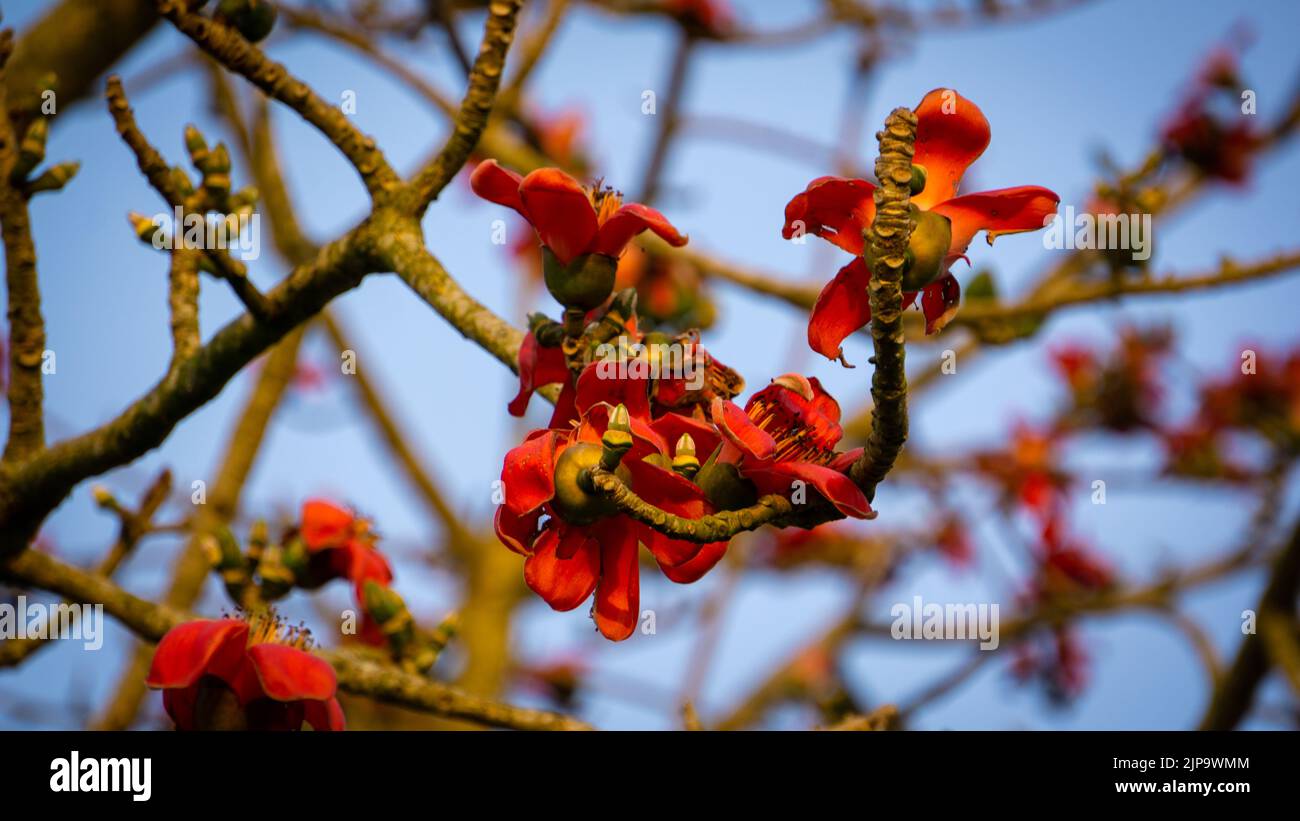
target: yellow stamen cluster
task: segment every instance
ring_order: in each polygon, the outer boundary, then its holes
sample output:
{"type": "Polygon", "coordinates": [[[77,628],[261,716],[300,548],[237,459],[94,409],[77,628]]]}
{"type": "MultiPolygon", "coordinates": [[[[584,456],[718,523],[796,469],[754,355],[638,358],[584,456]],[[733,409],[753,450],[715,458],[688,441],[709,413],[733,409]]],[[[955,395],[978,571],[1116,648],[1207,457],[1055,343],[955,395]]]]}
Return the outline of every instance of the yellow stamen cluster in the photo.
{"type": "Polygon", "coordinates": [[[309,629],[301,622],[297,625],[290,625],[273,610],[264,610],[245,617],[250,627],[247,643],[248,646],[265,643],[285,645],[304,651],[310,650],[313,645],[313,640],[309,629]]]}
{"type": "Polygon", "coordinates": [[[775,440],[777,446],[773,457],[775,461],[797,461],[825,465],[830,463],[837,455],[834,450],[816,441],[813,430],[801,424],[773,403],[760,400],[751,405],[747,412],[754,424],[767,433],[775,440]]]}
{"type": "Polygon", "coordinates": [[[602,225],[621,208],[623,199],[621,192],[603,184],[603,179],[598,179],[587,190],[588,196],[596,212],[598,225],[602,225]]]}

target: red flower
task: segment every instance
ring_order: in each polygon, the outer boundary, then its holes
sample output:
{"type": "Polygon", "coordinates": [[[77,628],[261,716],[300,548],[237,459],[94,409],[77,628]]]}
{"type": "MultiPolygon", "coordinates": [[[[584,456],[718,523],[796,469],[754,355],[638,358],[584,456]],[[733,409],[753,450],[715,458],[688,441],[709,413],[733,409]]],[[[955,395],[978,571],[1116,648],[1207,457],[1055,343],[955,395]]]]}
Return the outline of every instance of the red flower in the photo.
{"type": "Polygon", "coordinates": [[[609,189],[596,186],[584,187],[562,170],[555,168],[540,168],[524,177],[499,165],[495,160],[487,160],[477,166],[471,177],[472,188],[481,198],[512,208],[522,215],[536,231],[542,244],[565,266],[582,255],[595,254],[616,258],[620,256],[630,241],[645,230],[651,230],[673,246],[682,246],[688,241],[655,209],[636,203],[623,204],[621,195],[609,189]]]}
{"type": "Polygon", "coordinates": [[[555,610],[574,610],[595,592],[594,620],[601,633],[615,642],[630,637],[639,618],[638,544],[646,545],[669,580],[679,583],[694,582],[718,562],[726,550],[726,542],[701,545],[667,537],[609,507],[604,500],[584,493],[576,482],[576,473],[599,460],[602,438],[615,402],[627,407],[634,444],[623,460],[620,472],[641,498],[676,515],[694,519],[711,512],[702,491],[687,479],[662,466],[672,458],[665,437],[690,428],[703,437],[710,433],[706,425],[672,413],[651,423],[646,380],[637,379],[600,379],[593,363],[577,382],[574,401],[579,423],[567,430],[551,429],[534,431],[505,457],[502,475],[507,499],[497,510],[494,527],[504,545],[526,557],[525,582],[555,610]]]}
{"type": "Polygon", "coordinates": [[[328,663],[306,651],[309,639],[304,630],[286,629],[276,616],[260,616],[251,624],[239,619],[197,620],[174,627],[159,642],[146,681],[149,687],[163,690],[164,706],[179,730],[229,729],[299,730],[304,721],[317,730],[343,730],[344,716],[335,696],[337,677],[328,663]]]}
{"type": "Polygon", "coordinates": [[[300,534],[304,545],[312,556],[314,582],[318,584],[333,578],[345,578],[353,584],[358,602],[362,601],[365,582],[372,579],[382,586],[390,586],[393,576],[386,558],[375,547],[376,538],[367,519],[358,517],[350,510],[323,499],[311,499],[304,503],[301,513],[300,534]]]}
{"type": "MultiPolygon", "coordinates": [[[[927,94],[916,109],[918,123],[913,164],[925,169],[925,189],[911,198],[916,224],[912,237],[913,264],[904,275],[904,308],[919,298],[927,321],[926,333],[936,333],[954,316],[960,297],[960,287],[948,268],[964,255],[975,234],[986,230],[990,245],[997,235],[1041,229],[1046,218],[1055,213],[1060,196],[1040,186],[1024,186],[957,196],[959,182],[968,167],[983,153],[990,140],[989,124],[977,106],[951,90],[937,89],[927,94]]],[[[847,336],[871,321],[867,287],[871,272],[862,257],[865,249],[863,234],[874,219],[873,184],[864,180],[828,176],[815,179],[786,206],[783,234],[786,239],[813,232],[855,256],[821,292],[810,318],[808,337],[811,348],[830,359],[841,358],[841,343],[847,336]]]]}
{"type": "Polygon", "coordinates": [[[1254,156],[1264,140],[1251,123],[1252,118],[1241,113],[1236,53],[1222,46],[1212,52],[1201,72],[1173,115],[1162,128],[1161,137],[1169,152],[1179,156],[1205,174],[1236,184],[1244,182],[1249,175],[1254,156]],[[1214,107],[1217,100],[1222,106],[1222,113],[1214,107]]]}
{"type": "Polygon", "coordinates": [[[842,437],[839,406],[814,377],[810,379],[797,374],[787,374],[772,381],[770,385],[754,394],[743,411],[730,401],[715,399],[712,405],[712,420],[727,441],[717,460],[736,465],[740,474],[754,483],[760,494],[790,495],[794,481],[811,486],[845,515],[860,518],[873,518],[874,514],[863,492],[844,472],[862,451],[838,452],[833,449],[842,437]]]}

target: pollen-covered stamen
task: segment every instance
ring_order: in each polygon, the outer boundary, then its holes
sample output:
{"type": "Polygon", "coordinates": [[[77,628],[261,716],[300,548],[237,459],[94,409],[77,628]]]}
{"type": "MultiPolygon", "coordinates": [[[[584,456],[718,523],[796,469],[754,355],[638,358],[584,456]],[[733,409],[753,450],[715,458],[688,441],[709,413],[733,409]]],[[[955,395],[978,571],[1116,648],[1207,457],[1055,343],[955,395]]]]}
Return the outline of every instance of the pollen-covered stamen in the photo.
{"type": "Polygon", "coordinates": [[[746,412],[755,425],[770,435],[777,444],[773,457],[774,461],[797,461],[826,465],[837,457],[834,447],[843,434],[839,425],[817,411],[799,394],[783,386],[778,385],[757,393],[746,408],[746,412]]]}
{"type": "Polygon", "coordinates": [[[246,619],[249,623],[248,646],[259,644],[280,644],[307,652],[313,645],[313,640],[309,629],[302,623],[290,625],[278,614],[273,610],[266,610],[254,614],[246,619]]]}
{"type": "Polygon", "coordinates": [[[623,193],[603,184],[603,178],[595,181],[587,190],[588,196],[597,214],[597,223],[600,227],[622,207],[623,193]]]}

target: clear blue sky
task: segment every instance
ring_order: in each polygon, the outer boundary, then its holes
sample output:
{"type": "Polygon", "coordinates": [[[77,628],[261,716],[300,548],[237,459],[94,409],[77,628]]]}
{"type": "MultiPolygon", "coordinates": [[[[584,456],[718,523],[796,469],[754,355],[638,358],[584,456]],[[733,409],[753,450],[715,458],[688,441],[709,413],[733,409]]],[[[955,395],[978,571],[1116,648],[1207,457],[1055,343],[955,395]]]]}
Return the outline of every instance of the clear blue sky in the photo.
{"type": "MultiPolygon", "coordinates": [[[[865,166],[874,155],[874,131],[891,107],[914,104],[930,88],[949,85],[980,105],[992,123],[993,141],[964,190],[1040,183],[1080,206],[1089,193],[1100,149],[1127,163],[1139,158],[1200,58],[1239,20],[1257,37],[1243,64],[1263,118],[1274,118],[1296,81],[1300,5],[1285,1],[1249,3],[1101,1],[1045,21],[915,38],[870,86],[860,157],[865,166]]],[[[159,378],[168,357],[165,260],[132,237],[124,213],[161,210],[97,99],[57,120],[47,155],[82,160],[82,172],[62,195],[39,197],[32,208],[50,346],[59,368],[46,382],[50,436],[62,438],[106,421],[159,378]]],[[[1236,290],[1063,314],[1036,338],[951,376],[917,405],[910,447],[926,452],[993,441],[1017,418],[1043,418],[1059,397],[1044,356],[1049,343],[1066,337],[1105,340],[1122,321],[1173,320],[1180,334],[1181,367],[1170,375],[1175,400],[1185,405],[1194,375],[1225,371],[1247,339],[1275,348],[1300,342],[1294,318],[1300,282],[1282,278],[1236,290]]],[[[372,376],[379,379],[466,516],[487,526],[501,457],[521,433],[503,409],[515,386],[509,373],[467,343],[392,276],[375,276],[336,303],[372,376]]],[[[1072,710],[1048,710],[1033,690],[1015,686],[1006,671],[1007,654],[920,718],[922,728],[1179,728],[1194,724],[1206,695],[1204,677],[1187,642],[1151,617],[1124,616],[1085,623],[1093,683],[1072,710]]],[[[687,137],[672,154],[663,209],[699,248],[799,279],[823,281],[842,263],[838,255],[781,240],[782,209],[791,195],[830,170],[819,157],[759,151],[687,137]]],[[[374,516],[396,550],[409,556],[434,540],[426,517],[337,379],[324,396],[296,397],[282,410],[245,494],[247,514],[275,516],[311,494],[336,494],[374,516]]],[[[544,107],[578,106],[586,112],[600,168],[615,187],[635,188],[655,124],[639,111],[643,89],[662,89],[673,30],[663,22],[612,17],[584,10],[568,19],[533,83],[544,107]]],[[[628,678],[676,694],[695,631],[682,613],[712,590],[718,578],[679,588],[645,573],[642,606],[659,612],[658,634],[613,646],[599,640],[580,611],[557,615],[536,601],[519,612],[515,642],[528,659],[576,649],[593,661],[602,694],[589,701],[584,716],[605,727],[662,727],[676,719],[618,696],[628,678]]],[[[840,34],[803,47],[704,52],[684,109],[778,126],[824,144],[835,140],[853,54],[852,38],[840,34]]],[[[1238,497],[1153,484],[1112,488],[1106,506],[1091,506],[1083,489],[1072,521],[1119,569],[1139,577],[1167,561],[1188,562],[1231,548],[1246,509],[1238,497]]],[[[832,575],[806,571],[789,577],[753,573],[730,612],[701,707],[707,720],[840,612],[848,588],[832,575]]],[[[1156,270],[1197,271],[1229,253],[1243,260],[1294,244],[1300,205],[1300,152],[1293,147],[1265,162],[1245,189],[1227,190],[1157,231],[1156,270]]],[[[355,90],[358,121],[400,169],[410,169],[442,139],[444,124],[427,106],[355,56],[313,37],[296,37],[273,47],[273,54],[330,100],[355,90]]],[[[721,322],[705,339],[711,350],[757,385],[792,368],[817,376],[850,408],[865,394],[866,370],[846,371],[805,351],[803,315],[732,288],[720,288],[721,322]]],[[[504,315],[516,312],[517,273],[489,235],[500,210],[453,184],[424,221],[429,247],[468,290],[504,315]]],[[[303,223],[316,237],[331,237],[363,214],[365,193],[336,150],[289,112],[277,110],[275,122],[303,223]]],[[[157,468],[171,466],[180,487],[210,475],[250,380],[245,372],[207,407],[184,422],[162,449],[100,480],[132,499],[157,468]]],[[[114,625],[106,649],[90,655],[69,643],[0,678],[0,695],[100,703],[114,683],[126,634],[114,625]]],[[[985,527],[975,572],[958,575],[934,558],[915,561],[873,600],[882,620],[895,600],[1000,601],[1006,614],[1014,589],[998,533],[985,527]]],[[[871,701],[905,698],[963,659],[965,649],[868,640],[848,654],[857,693],[871,701]]],[[[143,129],[173,162],[184,156],[180,129],[191,120],[218,134],[198,73],[180,73],[133,100],[143,129]]],[[[115,526],[93,507],[87,482],[48,521],[47,532],[62,554],[88,562],[110,543],[115,526]]],[[[993,266],[1001,289],[1014,293],[1052,259],[1035,234],[974,245],[972,263],[993,266]]],[[[1258,578],[1198,592],[1189,608],[1223,649],[1236,646],[1240,610],[1256,601],[1258,578]]],[[[455,608],[454,586],[418,561],[401,561],[396,586],[428,618],[455,608]]],[[[165,584],[175,542],[155,538],[127,566],[122,581],[137,593],[155,597],[165,584]]],[[[796,22],[819,3],[738,1],[741,19],[764,29],[796,22]]],[[[120,68],[127,81],[190,44],[164,25],[120,68]]],[[[1153,449],[1101,443],[1073,454],[1081,464],[1138,469],[1151,463],[1153,449]]],[[[925,507],[887,484],[877,499],[881,526],[925,521],[925,507]]],[[[205,280],[201,319],[208,334],[240,309],[224,288],[205,280]]],[[[457,71],[443,49],[404,52],[409,64],[453,90],[457,71]]],[[[6,23],[23,30],[49,3],[6,4],[6,23]]],[[[253,269],[261,283],[274,283],[284,270],[268,251],[253,269]]],[[[329,347],[315,343],[308,352],[323,369],[335,367],[329,347]]],[[[338,584],[324,594],[328,607],[346,607],[348,592],[338,584]]],[[[295,598],[289,611],[315,620],[312,602],[295,598]]],[[[75,719],[47,714],[37,726],[73,725],[75,719]]],[[[212,614],[224,603],[214,587],[203,605],[212,614]]],[[[479,20],[466,20],[464,39],[477,42],[479,20]]],[[[850,342],[850,360],[867,360],[862,342],[850,342]]]]}

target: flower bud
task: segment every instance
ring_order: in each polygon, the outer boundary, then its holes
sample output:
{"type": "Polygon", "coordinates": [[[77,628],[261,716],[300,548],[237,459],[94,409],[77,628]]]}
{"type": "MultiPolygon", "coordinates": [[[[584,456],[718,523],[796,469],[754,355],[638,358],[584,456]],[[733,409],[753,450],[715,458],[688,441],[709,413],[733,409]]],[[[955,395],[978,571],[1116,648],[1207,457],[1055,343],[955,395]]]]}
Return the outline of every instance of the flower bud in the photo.
{"type": "Polygon", "coordinates": [[[550,249],[543,246],[544,280],[549,292],[562,306],[589,311],[603,304],[613,291],[617,266],[616,258],[600,254],[588,254],[577,257],[566,266],[562,264],[550,249]]]}
{"type": "Polygon", "coordinates": [[[631,449],[633,442],[630,423],[630,417],[625,405],[620,404],[611,412],[607,429],[602,437],[602,443],[603,451],[601,461],[601,467],[608,471],[616,470],[624,455],[631,449]]]}
{"type": "Polygon", "coordinates": [[[128,212],[128,219],[137,237],[146,244],[157,245],[157,238],[163,228],[150,218],[136,212],[128,212]]]}
{"type": "Polygon", "coordinates": [[[48,135],[48,120],[41,117],[33,121],[26,133],[20,142],[18,156],[11,173],[11,179],[17,181],[24,181],[32,170],[45,159],[46,140],[48,135]]]}
{"type": "Polygon", "coordinates": [[[235,28],[251,43],[255,43],[265,38],[273,29],[277,16],[277,9],[270,0],[221,0],[217,10],[217,16],[235,28]]]}
{"type": "Polygon", "coordinates": [[[911,169],[911,177],[909,187],[911,196],[915,196],[923,192],[927,181],[927,172],[924,165],[912,164],[911,169]]]}
{"type": "Polygon", "coordinates": [[[683,433],[676,443],[674,455],[672,462],[672,469],[677,473],[689,479],[693,478],[701,468],[697,456],[695,444],[692,437],[687,433],[683,433]]]}
{"type": "Polygon", "coordinates": [[[381,585],[372,579],[366,581],[363,591],[363,603],[366,610],[373,620],[388,632],[388,627],[405,614],[409,618],[406,605],[401,596],[389,587],[381,585]]]}
{"type": "Polygon", "coordinates": [[[206,141],[201,132],[192,124],[186,124],[184,131],[184,141],[192,162],[196,168],[202,168],[207,161],[209,153],[206,141]]]}

